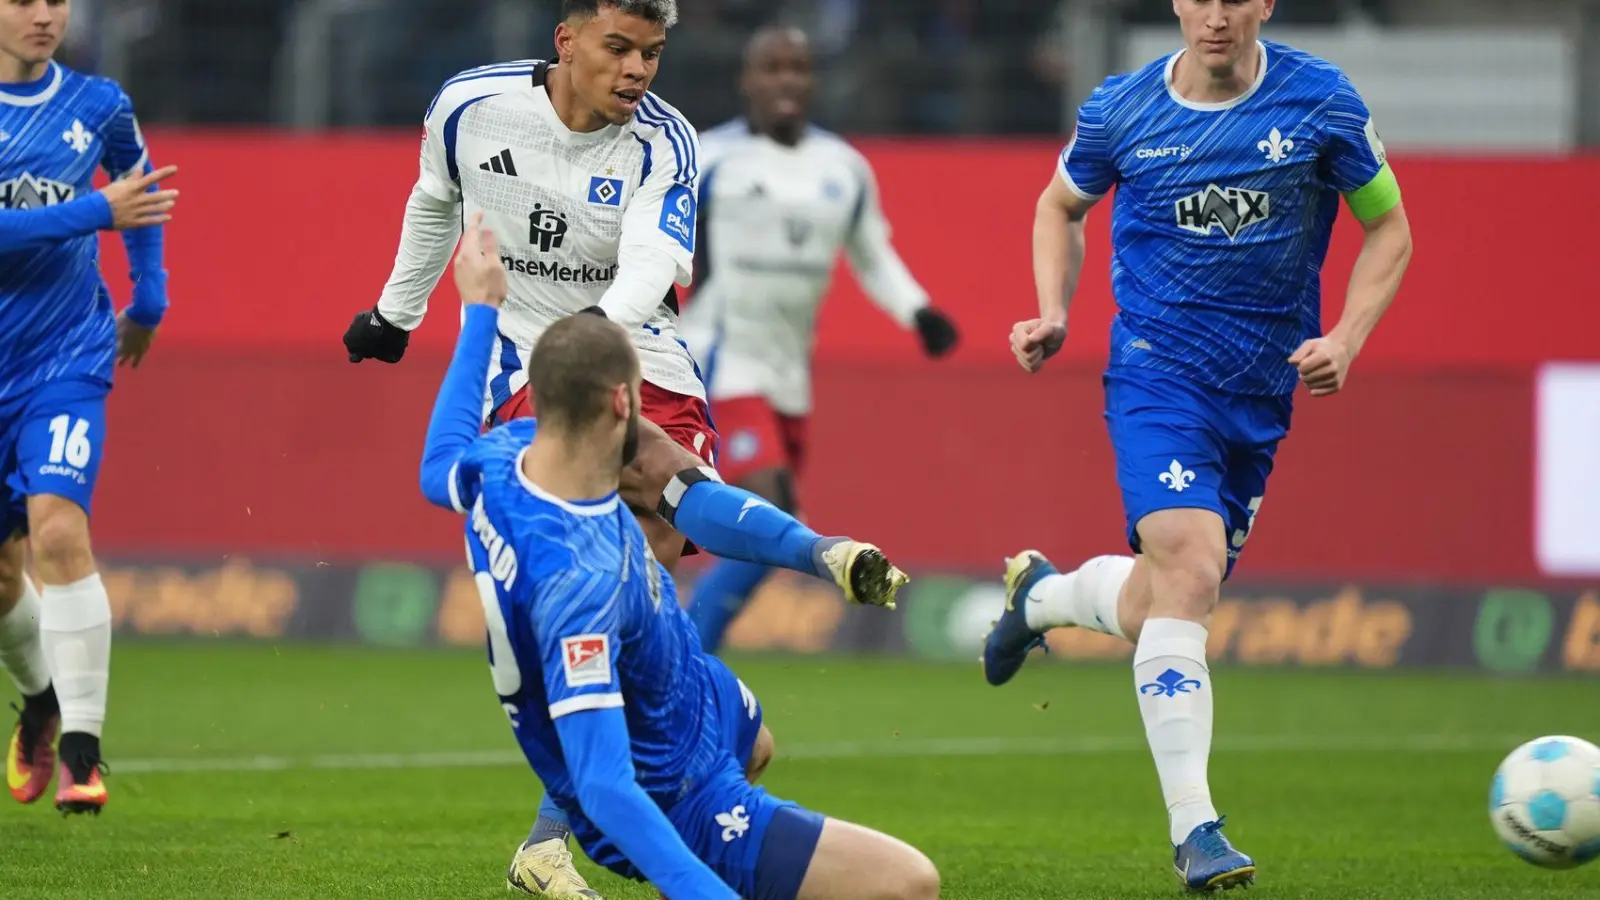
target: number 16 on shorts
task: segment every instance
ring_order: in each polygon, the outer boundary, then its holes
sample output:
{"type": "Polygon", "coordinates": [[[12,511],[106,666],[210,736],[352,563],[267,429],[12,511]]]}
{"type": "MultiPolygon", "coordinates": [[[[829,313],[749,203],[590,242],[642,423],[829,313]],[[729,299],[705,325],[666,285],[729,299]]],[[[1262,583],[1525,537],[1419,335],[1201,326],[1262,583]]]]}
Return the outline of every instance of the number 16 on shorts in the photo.
{"type": "Polygon", "coordinates": [[[28,496],[47,494],[59,496],[72,501],[88,511],[101,460],[105,428],[103,399],[73,403],[69,407],[41,410],[46,414],[29,417],[19,437],[15,469],[6,475],[12,492],[28,496]]]}

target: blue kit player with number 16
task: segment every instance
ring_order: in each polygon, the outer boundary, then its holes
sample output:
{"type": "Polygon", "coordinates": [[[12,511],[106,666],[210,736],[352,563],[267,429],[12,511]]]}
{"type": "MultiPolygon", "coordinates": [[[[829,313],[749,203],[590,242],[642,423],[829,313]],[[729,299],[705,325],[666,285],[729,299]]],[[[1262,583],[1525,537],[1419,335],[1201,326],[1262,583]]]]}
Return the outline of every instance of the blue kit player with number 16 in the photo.
{"type": "Polygon", "coordinates": [[[1015,325],[1011,345],[1023,369],[1034,373],[1066,340],[1067,308],[1085,260],[1084,218],[1095,202],[1116,188],[1111,229],[1112,287],[1119,310],[1112,327],[1105,409],[1134,557],[1103,555],[1064,575],[1034,550],[1007,560],[1005,607],[984,649],[985,678],[996,686],[1011,679],[1049,628],[1077,625],[1133,641],[1133,684],[1167,807],[1175,871],[1190,890],[1228,888],[1255,880],[1256,862],[1225,839],[1206,778],[1213,718],[1212,681],[1206,661],[1207,621],[1257,518],[1278,444],[1287,433],[1297,383],[1319,398],[1342,390],[1351,364],[1398,290],[1411,253],[1410,233],[1396,181],[1365,103],[1339,68],[1306,53],[1258,38],[1275,0],[1173,0],[1186,46],[1166,59],[1106,80],[1080,108],[1077,129],[1037,207],[1033,247],[1040,316],[1015,325]],[[1322,334],[1319,276],[1342,199],[1366,234],[1338,324],[1322,334]]]}
{"type": "Polygon", "coordinates": [[[153,171],[129,98],[113,81],[74,72],[52,61],[71,14],[69,0],[0,0],[0,661],[23,696],[23,707],[6,752],[6,783],[15,800],[36,802],[59,773],[55,804],[63,813],[100,812],[107,801],[99,739],[106,714],[112,624],[110,605],[90,548],[89,513],[105,442],[105,409],[115,364],[141,362],[167,307],[161,224],[168,220],[177,194],[155,188],[175,168],[153,171]],[[99,269],[99,230],[124,230],[133,283],[133,303],[118,317],[99,269]],[[41,591],[24,572],[24,540],[30,542],[41,591]],[[91,186],[98,168],[114,180],[98,193],[91,186]]]}
{"type": "MultiPolygon", "coordinates": [[[[604,317],[581,313],[551,323],[532,347],[526,372],[539,417],[515,419],[480,436],[481,385],[495,352],[499,308],[507,293],[496,237],[482,228],[479,213],[464,232],[454,270],[466,310],[455,354],[433,410],[421,470],[422,493],[433,503],[466,514],[466,551],[485,609],[492,681],[524,754],[590,859],[618,874],[650,882],[668,897],[698,900],[930,900],[938,896],[938,873],[923,854],[888,835],[813,813],[749,783],[761,766],[755,750],[771,756],[758,701],[724,664],[701,651],[697,630],[680,607],[673,582],[619,494],[622,470],[639,447],[641,372],[627,331],[604,317]]],[[[702,482],[687,486],[680,504],[710,503],[719,492],[702,482]]]]}

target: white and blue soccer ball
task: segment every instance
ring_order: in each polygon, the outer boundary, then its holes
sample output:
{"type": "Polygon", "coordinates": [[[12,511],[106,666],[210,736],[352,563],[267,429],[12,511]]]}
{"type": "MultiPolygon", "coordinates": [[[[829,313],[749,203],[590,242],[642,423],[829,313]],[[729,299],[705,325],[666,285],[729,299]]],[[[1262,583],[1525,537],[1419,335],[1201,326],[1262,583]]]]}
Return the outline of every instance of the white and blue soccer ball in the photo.
{"type": "Polygon", "coordinates": [[[1491,783],[1489,806],[1493,828],[1506,847],[1533,865],[1554,869],[1570,869],[1600,857],[1600,747],[1572,736],[1546,736],[1529,741],[1512,751],[1499,766],[1491,783]]]}

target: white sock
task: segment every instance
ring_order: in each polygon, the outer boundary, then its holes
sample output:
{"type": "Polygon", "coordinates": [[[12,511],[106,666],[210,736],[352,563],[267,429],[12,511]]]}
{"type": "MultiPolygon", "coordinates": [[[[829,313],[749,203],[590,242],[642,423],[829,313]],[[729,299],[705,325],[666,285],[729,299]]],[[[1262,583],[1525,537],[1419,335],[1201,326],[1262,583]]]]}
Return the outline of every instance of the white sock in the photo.
{"type": "Polygon", "coordinates": [[[1213,702],[1211,682],[1205,658],[1207,629],[1198,623],[1170,618],[1150,618],[1144,623],[1134,656],[1134,671],[1140,709],[1169,814],[1172,844],[1181,844],[1196,826],[1217,818],[1207,783],[1207,767],[1213,727],[1213,702]]]}
{"type": "Polygon", "coordinates": [[[0,617],[0,664],[11,677],[18,690],[25,696],[41,694],[50,684],[50,675],[45,659],[40,633],[40,598],[30,579],[22,573],[22,591],[20,600],[10,613],[0,617]]]}
{"type": "Polygon", "coordinates": [[[63,733],[84,732],[99,736],[105,719],[112,630],[112,617],[108,598],[99,574],[94,574],[75,583],[64,586],[46,585],[43,592],[41,619],[42,643],[61,709],[63,733]]]}
{"type": "Polygon", "coordinates": [[[1028,626],[1040,633],[1056,627],[1077,626],[1127,639],[1119,623],[1118,601],[1121,590],[1133,568],[1134,559],[1127,556],[1101,556],[1089,560],[1074,572],[1042,578],[1030,590],[1024,610],[1028,626]]]}

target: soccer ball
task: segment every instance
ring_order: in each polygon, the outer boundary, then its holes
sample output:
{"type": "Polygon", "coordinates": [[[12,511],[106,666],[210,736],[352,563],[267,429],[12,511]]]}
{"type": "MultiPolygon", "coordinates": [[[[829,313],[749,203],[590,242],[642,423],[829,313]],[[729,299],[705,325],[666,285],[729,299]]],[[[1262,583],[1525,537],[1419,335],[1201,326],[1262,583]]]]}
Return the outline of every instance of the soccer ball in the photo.
{"type": "Polygon", "coordinates": [[[1546,736],[1529,741],[1512,751],[1496,770],[1490,790],[1489,807],[1492,826],[1506,847],[1533,865],[1554,869],[1569,869],[1600,857],[1600,747],[1572,736],[1546,736]]]}

